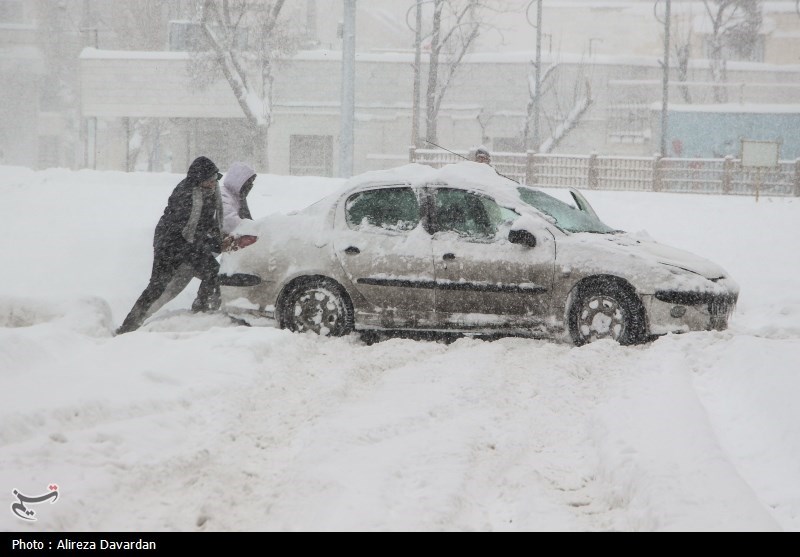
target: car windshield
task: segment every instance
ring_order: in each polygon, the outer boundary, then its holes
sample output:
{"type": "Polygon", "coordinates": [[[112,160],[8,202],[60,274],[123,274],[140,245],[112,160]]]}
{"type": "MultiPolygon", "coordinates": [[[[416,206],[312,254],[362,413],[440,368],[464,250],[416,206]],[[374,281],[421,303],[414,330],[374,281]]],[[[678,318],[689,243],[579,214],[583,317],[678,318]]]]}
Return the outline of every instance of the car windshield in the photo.
{"type": "Polygon", "coordinates": [[[541,191],[525,187],[519,187],[518,190],[522,201],[554,219],[557,226],[563,230],[570,232],[585,232],[606,234],[616,232],[616,230],[609,227],[593,216],[541,191]]]}

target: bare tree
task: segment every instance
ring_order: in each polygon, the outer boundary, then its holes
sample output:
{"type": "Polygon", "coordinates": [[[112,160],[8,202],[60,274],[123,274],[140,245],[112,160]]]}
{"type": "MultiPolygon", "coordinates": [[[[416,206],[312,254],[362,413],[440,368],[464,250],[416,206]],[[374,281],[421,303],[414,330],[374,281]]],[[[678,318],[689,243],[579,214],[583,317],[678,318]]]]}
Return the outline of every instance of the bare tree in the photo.
{"type": "Polygon", "coordinates": [[[148,172],[164,170],[164,152],[163,148],[164,138],[169,129],[165,120],[157,118],[131,118],[128,139],[128,152],[127,171],[136,170],[139,164],[143,164],[148,172]]]}
{"type": "Polygon", "coordinates": [[[287,20],[283,17],[285,0],[197,0],[202,38],[192,46],[194,54],[192,73],[196,76],[197,84],[208,83],[209,77],[222,75],[230,87],[248,124],[250,153],[255,163],[264,170],[268,169],[267,145],[269,128],[272,122],[274,66],[278,57],[294,50],[298,40],[302,39],[302,32],[291,28],[287,20]]]}
{"type": "MultiPolygon", "coordinates": [[[[752,56],[758,44],[759,33],[762,23],[762,6],[763,0],[702,0],[711,25],[708,41],[708,51],[712,81],[716,83],[723,83],[727,81],[727,58],[733,54],[746,59],[752,56]]],[[[715,87],[714,95],[716,102],[724,102],[728,99],[725,87],[715,87]]]]}
{"type": "MultiPolygon", "coordinates": [[[[678,82],[684,84],[688,81],[689,75],[689,66],[692,55],[693,26],[692,8],[690,3],[688,6],[688,16],[681,21],[673,21],[671,36],[672,43],[678,82]]],[[[687,85],[680,85],[679,89],[684,102],[688,104],[692,104],[693,100],[690,89],[687,85]]]]}
{"type": "MultiPolygon", "coordinates": [[[[545,86],[555,70],[559,67],[559,63],[555,62],[548,66],[542,75],[540,81],[538,88],[535,77],[535,61],[531,61],[530,70],[528,74],[528,88],[529,98],[526,109],[526,117],[522,134],[522,144],[526,152],[531,144],[531,133],[534,116],[534,111],[537,95],[541,99],[545,86]]],[[[538,149],[540,145],[535,145],[534,148],[538,149]]]]}
{"type": "MultiPolygon", "coordinates": [[[[549,94],[551,101],[550,109],[543,114],[549,135],[538,147],[538,151],[542,153],[551,152],[579,123],[594,101],[592,94],[590,81],[587,75],[588,66],[584,61],[575,68],[575,74],[564,72],[552,73],[546,70],[545,77],[542,81],[542,95],[549,94]],[[549,76],[550,80],[544,80],[549,76]]],[[[556,69],[560,66],[556,65],[549,68],[556,69]]]]}
{"type": "MultiPolygon", "coordinates": [[[[435,144],[438,140],[438,117],[443,99],[464,57],[487,23],[488,2],[477,0],[432,0],[433,5],[432,26],[430,38],[430,54],[428,80],[426,94],[426,140],[435,144]]],[[[421,34],[421,28],[416,31],[421,34]]]]}

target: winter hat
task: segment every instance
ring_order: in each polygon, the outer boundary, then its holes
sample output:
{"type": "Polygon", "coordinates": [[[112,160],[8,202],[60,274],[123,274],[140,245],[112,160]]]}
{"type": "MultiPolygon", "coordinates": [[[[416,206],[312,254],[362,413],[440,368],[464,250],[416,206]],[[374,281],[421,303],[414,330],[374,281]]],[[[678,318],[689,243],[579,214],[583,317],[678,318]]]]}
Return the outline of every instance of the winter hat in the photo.
{"type": "Polygon", "coordinates": [[[191,164],[187,173],[188,178],[199,182],[204,181],[212,177],[221,178],[218,167],[209,159],[203,156],[199,156],[191,164]]]}

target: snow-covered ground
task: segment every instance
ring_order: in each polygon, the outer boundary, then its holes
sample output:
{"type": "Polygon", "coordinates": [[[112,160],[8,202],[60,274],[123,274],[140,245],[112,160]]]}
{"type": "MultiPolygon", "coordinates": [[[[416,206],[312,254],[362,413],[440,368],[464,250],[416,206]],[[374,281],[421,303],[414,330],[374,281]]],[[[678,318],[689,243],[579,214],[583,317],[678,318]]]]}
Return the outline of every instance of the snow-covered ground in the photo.
{"type": "MultiPolygon", "coordinates": [[[[647,346],[624,348],[605,341],[582,347],[513,338],[489,342],[464,338],[451,344],[397,339],[366,345],[357,336],[329,339],[289,333],[271,326],[237,327],[224,317],[190,314],[196,282],[137,332],[117,337],[111,335],[150,278],[152,230],[179,175],[53,170],[40,172],[1,166],[0,247],[4,262],[0,282],[0,493],[7,494],[0,531],[326,530],[800,530],[800,252],[800,199],[752,198],[632,193],[587,192],[605,222],[708,257],[726,268],[741,285],[740,303],[729,331],[667,336],[647,346]],[[25,522],[12,515],[13,489],[30,496],[45,494],[52,483],[59,485],[57,502],[33,505],[38,522],[25,522]]],[[[332,179],[259,176],[249,202],[256,216],[304,207],[341,183],[332,179]]]]}

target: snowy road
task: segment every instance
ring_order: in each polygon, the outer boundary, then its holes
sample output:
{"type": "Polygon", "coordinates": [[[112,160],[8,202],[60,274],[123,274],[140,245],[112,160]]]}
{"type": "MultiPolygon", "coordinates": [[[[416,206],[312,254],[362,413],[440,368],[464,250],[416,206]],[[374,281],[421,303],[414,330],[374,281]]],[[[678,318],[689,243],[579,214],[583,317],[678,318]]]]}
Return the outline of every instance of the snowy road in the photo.
{"type": "MultiPolygon", "coordinates": [[[[689,249],[723,264],[742,285],[742,298],[730,331],[668,336],[646,346],[623,348],[606,341],[583,347],[511,338],[490,342],[463,338],[450,344],[397,339],[366,345],[356,336],[333,340],[294,334],[270,326],[240,327],[221,317],[187,313],[194,292],[186,291],[140,332],[113,338],[109,335],[147,281],[150,234],[176,176],[62,171],[37,173],[6,167],[13,180],[0,188],[11,204],[0,207],[0,219],[21,235],[0,238],[8,266],[0,290],[0,490],[36,493],[57,482],[61,496],[56,504],[37,507],[37,523],[24,523],[7,511],[0,513],[1,530],[482,530],[800,530],[800,411],[794,401],[800,390],[800,296],[793,288],[800,266],[800,256],[793,246],[800,231],[800,203],[793,199],[763,200],[594,192],[590,199],[610,225],[635,231],[645,227],[654,238],[689,249]]],[[[334,181],[259,177],[251,206],[255,214],[292,209],[316,198],[334,181]]]]}

